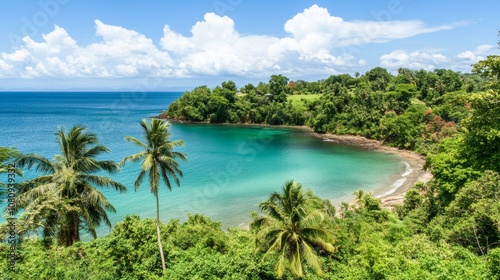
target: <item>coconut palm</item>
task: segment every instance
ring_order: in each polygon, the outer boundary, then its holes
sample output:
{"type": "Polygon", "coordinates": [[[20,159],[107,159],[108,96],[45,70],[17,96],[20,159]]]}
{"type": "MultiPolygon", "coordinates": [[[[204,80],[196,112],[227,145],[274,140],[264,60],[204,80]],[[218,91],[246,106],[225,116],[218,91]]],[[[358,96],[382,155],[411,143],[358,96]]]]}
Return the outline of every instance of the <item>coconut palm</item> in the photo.
{"type": "Polygon", "coordinates": [[[124,158],[121,164],[124,164],[129,161],[134,162],[142,161],[141,170],[134,184],[135,190],[139,187],[145,176],[147,174],[149,178],[150,189],[156,200],[156,221],[158,244],[162,265],[163,273],[166,269],[161,239],[160,228],[159,196],[158,195],[159,187],[161,183],[160,178],[171,192],[172,187],[171,178],[180,187],[179,177],[184,176],[179,167],[178,159],[187,161],[186,155],[180,152],[173,151],[174,148],[183,145],[183,140],[170,141],[170,123],[157,119],[151,119],[150,124],[144,118],[140,124],[143,130],[145,143],[131,136],[127,136],[126,139],[144,149],[142,152],[124,158]]]}
{"type": "MultiPolygon", "coordinates": [[[[13,168],[12,169],[9,165],[9,161],[18,156],[19,154],[17,150],[13,148],[0,146],[0,174],[13,172],[17,175],[22,176],[22,174],[19,169],[13,168]]],[[[3,200],[7,198],[8,191],[7,184],[3,183],[5,182],[0,182],[0,204],[4,202],[5,201],[3,200]]]]}
{"type": "Polygon", "coordinates": [[[23,214],[23,220],[27,232],[42,228],[43,236],[56,236],[59,244],[68,246],[80,240],[80,230],[87,230],[93,237],[97,239],[96,228],[103,222],[111,228],[111,223],[107,215],[107,211],[116,212],[115,208],[95,186],[114,189],[121,192],[126,190],[125,186],[106,177],[94,174],[103,171],[110,173],[120,170],[118,164],[112,161],[95,159],[100,155],[109,151],[107,147],[98,144],[97,136],[81,126],[74,126],[68,133],[62,128],[56,133],[61,154],[55,156],[53,160],[34,154],[21,155],[15,160],[17,167],[29,169],[33,168],[44,175],[27,181],[20,185],[18,200],[18,205],[25,210],[23,214]]]}
{"type": "Polygon", "coordinates": [[[333,243],[334,239],[331,231],[327,229],[325,221],[327,215],[322,211],[323,207],[323,202],[309,191],[303,193],[301,184],[293,181],[289,181],[284,184],[281,194],[276,192],[271,195],[268,200],[260,204],[260,210],[268,215],[258,217],[253,221],[252,226],[258,230],[256,236],[257,250],[265,253],[262,260],[273,252],[277,252],[276,266],[276,270],[278,278],[282,278],[288,260],[288,263],[292,276],[299,278],[303,276],[303,263],[308,264],[319,275],[321,271],[320,261],[317,255],[317,250],[321,250],[330,253],[334,251],[333,243]]]}

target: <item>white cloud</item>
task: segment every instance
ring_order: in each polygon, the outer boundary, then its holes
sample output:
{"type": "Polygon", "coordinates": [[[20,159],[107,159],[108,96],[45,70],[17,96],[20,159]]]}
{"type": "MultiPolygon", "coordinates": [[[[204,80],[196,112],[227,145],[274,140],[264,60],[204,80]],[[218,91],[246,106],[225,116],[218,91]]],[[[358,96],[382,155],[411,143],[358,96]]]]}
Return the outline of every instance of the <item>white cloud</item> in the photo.
{"type": "Polygon", "coordinates": [[[335,47],[342,47],[377,42],[375,43],[387,42],[396,39],[408,38],[420,34],[452,29],[461,24],[454,24],[428,27],[422,22],[417,20],[395,21],[346,21],[341,18],[330,15],[327,9],[314,5],[285,22],[285,30],[291,34],[293,39],[298,43],[300,49],[305,52],[310,51],[312,54],[320,48],[324,48],[329,49],[335,47]]]}
{"type": "Polygon", "coordinates": [[[462,59],[463,59],[463,61],[471,64],[476,63],[480,60],[482,60],[486,58],[486,56],[492,54],[498,48],[492,45],[478,45],[475,50],[471,51],[466,51],[462,52],[457,55],[457,58],[462,59]]]}
{"type": "MultiPolygon", "coordinates": [[[[339,49],[360,44],[377,43],[410,37],[420,34],[455,28],[458,25],[426,26],[423,22],[415,20],[403,21],[347,21],[339,17],[332,16],[327,9],[314,5],[289,19],[284,25],[284,29],[289,35],[281,37],[262,35],[242,35],[235,28],[235,23],[231,18],[210,13],[205,14],[204,18],[193,26],[189,36],[182,35],[173,30],[166,24],[163,29],[163,36],[157,44],[141,33],[118,26],[108,25],[96,19],[95,23],[97,42],[84,46],[80,45],[61,27],[55,26],[53,31],[43,35],[42,42],[36,42],[30,37],[23,38],[23,44],[16,50],[10,53],[2,53],[0,61],[0,77],[23,78],[53,77],[62,78],[137,78],[148,77],[175,78],[198,77],[208,75],[232,75],[256,77],[266,77],[277,72],[290,73],[297,75],[335,73],[337,69],[358,68],[367,65],[365,58],[357,58],[348,54],[335,54],[339,49]]],[[[397,51],[383,57],[383,63],[392,67],[396,65],[411,63],[422,68],[432,67],[433,63],[443,63],[448,59],[441,54],[418,53],[406,53],[402,51],[397,51]]],[[[461,54],[463,59],[476,59],[470,53],[461,54]]]]}
{"type": "Polygon", "coordinates": [[[433,53],[422,51],[417,51],[409,52],[402,50],[395,50],[388,54],[381,55],[380,62],[381,66],[386,67],[393,70],[402,67],[402,68],[419,69],[432,70],[436,68],[440,68],[450,60],[446,56],[440,53],[433,53]]]}
{"type": "Polygon", "coordinates": [[[479,45],[473,50],[464,51],[454,55],[450,55],[446,56],[438,51],[413,51],[409,52],[404,50],[395,50],[380,57],[380,65],[393,71],[399,68],[421,69],[430,70],[442,68],[448,69],[452,69],[456,71],[469,72],[471,71],[471,65],[476,63],[481,60],[485,59],[487,55],[499,55],[500,53],[499,49],[492,45],[479,45]]]}
{"type": "Polygon", "coordinates": [[[203,21],[195,23],[191,31],[191,37],[183,36],[171,30],[169,26],[165,26],[164,35],[160,42],[164,50],[169,52],[178,63],[184,73],[195,75],[205,74],[212,75],[224,74],[247,75],[264,75],[278,71],[300,73],[310,71],[317,73],[333,73],[337,67],[353,67],[367,65],[365,60],[356,61],[354,57],[348,54],[332,55],[336,48],[375,42],[384,42],[396,39],[411,37],[419,34],[454,28],[452,25],[432,27],[427,27],[419,21],[345,21],[341,18],[330,15],[327,9],[314,5],[285,22],[284,30],[291,35],[282,38],[258,35],[240,35],[234,28],[234,21],[227,16],[221,17],[211,13],[206,14],[203,21]]]}
{"type": "Polygon", "coordinates": [[[234,28],[234,21],[227,16],[221,17],[211,13],[207,13],[202,21],[195,24],[191,29],[192,37],[185,37],[173,31],[167,26],[164,27],[164,35],[159,44],[174,57],[181,71],[189,75],[203,74],[210,75],[217,75],[222,73],[229,74],[245,75],[253,73],[258,73],[274,66],[275,58],[269,56],[268,47],[279,39],[267,36],[241,36],[234,28]]]}

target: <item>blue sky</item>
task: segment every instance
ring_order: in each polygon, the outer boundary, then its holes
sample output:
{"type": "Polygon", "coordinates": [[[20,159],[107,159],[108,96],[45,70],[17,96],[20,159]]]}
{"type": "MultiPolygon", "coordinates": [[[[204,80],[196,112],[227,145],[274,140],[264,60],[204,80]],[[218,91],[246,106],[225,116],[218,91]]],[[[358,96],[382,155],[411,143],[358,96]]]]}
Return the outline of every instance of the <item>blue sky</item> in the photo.
{"type": "Polygon", "coordinates": [[[127,89],[140,88],[155,90],[174,88],[190,88],[204,84],[212,87],[226,80],[234,80],[240,87],[249,82],[267,81],[272,74],[283,74],[292,79],[316,80],[340,73],[363,73],[379,65],[394,73],[400,67],[431,70],[443,67],[469,73],[472,64],[491,54],[500,54],[496,43],[500,22],[497,14],[500,9],[500,1],[418,1],[414,0],[352,1],[268,1],[258,0],[158,1],[37,0],[1,0],[0,5],[0,90],[40,89],[45,90],[127,89]]]}

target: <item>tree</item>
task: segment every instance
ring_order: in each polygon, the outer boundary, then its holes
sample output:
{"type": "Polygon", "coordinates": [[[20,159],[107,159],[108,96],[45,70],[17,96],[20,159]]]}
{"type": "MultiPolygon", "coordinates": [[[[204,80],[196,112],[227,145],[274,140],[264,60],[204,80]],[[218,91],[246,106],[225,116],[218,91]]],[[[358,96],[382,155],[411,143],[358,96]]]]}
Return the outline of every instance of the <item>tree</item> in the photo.
{"type": "MultiPolygon", "coordinates": [[[[19,155],[19,153],[16,149],[7,147],[1,147],[0,145],[0,174],[9,172],[9,161],[12,160],[19,155]]],[[[3,197],[8,193],[8,189],[6,188],[6,184],[2,182],[0,182],[0,203],[4,202],[3,201],[3,197]]],[[[16,168],[14,172],[18,175],[22,176],[22,173],[17,169],[16,168]]]]}
{"type": "Polygon", "coordinates": [[[209,119],[211,123],[219,123],[226,122],[228,117],[228,112],[229,102],[225,97],[218,95],[212,95],[209,100],[207,106],[209,110],[210,114],[210,118],[209,119]]]}
{"type": "Polygon", "coordinates": [[[488,79],[488,84],[491,89],[483,93],[476,93],[471,95],[468,101],[472,108],[472,113],[465,123],[468,132],[465,137],[466,148],[464,152],[477,168],[484,170],[490,169],[491,170],[500,171],[499,163],[500,159],[500,83],[499,79],[500,75],[500,56],[489,56],[486,60],[478,62],[474,67],[473,71],[488,79]]]}
{"type": "Polygon", "coordinates": [[[500,174],[492,171],[486,171],[481,177],[465,186],[457,193],[456,198],[446,209],[444,221],[444,226],[449,228],[448,239],[461,244],[474,250],[482,255],[486,254],[490,250],[500,245],[500,199],[500,174]]]}
{"type": "Polygon", "coordinates": [[[387,86],[393,77],[390,73],[388,73],[386,69],[381,67],[375,67],[366,73],[366,75],[371,84],[371,86],[372,90],[376,91],[378,90],[385,91],[387,86]]]}
{"type": "Polygon", "coordinates": [[[487,59],[479,61],[478,63],[474,64],[472,72],[478,74],[482,77],[488,80],[487,84],[490,88],[498,90],[500,89],[500,56],[495,55],[487,56],[487,59]]]}
{"type": "Polygon", "coordinates": [[[277,102],[286,102],[286,95],[290,92],[290,88],[288,87],[288,83],[289,79],[287,77],[280,74],[281,75],[272,75],[269,81],[269,87],[270,93],[274,95],[274,100],[277,102]]]}
{"type": "Polygon", "coordinates": [[[403,113],[411,104],[411,100],[416,94],[416,86],[409,84],[398,84],[391,88],[391,92],[388,92],[387,96],[389,100],[391,107],[399,114],[403,113]]]}
{"type": "Polygon", "coordinates": [[[19,155],[19,153],[16,149],[7,147],[1,147],[0,145],[0,173],[4,173],[7,172],[8,166],[8,161],[19,155]]]}
{"type": "Polygon", "coordinates": [[[380,126],[380,131],[383,137],[388,143],[396,146],[400,148],[413,149],[421,136],[423,129],[422,125],[420,123],[412,119],[412,114],[408,112],[402,115],[398,116],[392,112],[387,114],[381,119],[380,126]]]}
{"type": "Polygon", "coordinates": [[[236,83],[235,85],[234,81],[230,80],[226,82],[222,82],[222,89],[228,90],[229,91],[233,93],[234,94],[237,90],[236,83]]]}
{"type": "Polygon", "coordinates": [[[264,252],[263,260],[269,255],[274,252],[278,252],[278,256],[276,262],[276,271],[278,278],[282,277],[284,273],[287,259],[289,265],[291,274],[295,277],[303,277],[303,262],[307,263],[317,274],[321,274],[320,260],[316,253],[317,249],[332,253],[334,250],[334,239],[332,233],[326,228],[325,219],[329,216],[323,212],[324,207],[323,202],[309,191],[304,193],[301,184],[293,181],[289,181],[284,184],[281,194],[276,192],[271,195],[268,200],[260,204],[260,210],[268,215],[266,216],[259,216],[252,222],[252,227],[257,229],[256,240],[259,251],[264,252]]]}
{"type": "Polygon", "coordinates": [[[58,155],[52,160],[33,154],[22,155],[16,159],[15,163],[20,168],[35,168],[35,170],[44,174],[23,183],[20,187],[18,199],[18,205],[25,210],[20,220],[24,221],[26,231],[32,231],[42,228],[44,237],[56,236],[59,244],[69,246],[80,240],[80,230],[83,228],[90,232],[95,239],[97,237],[95,228],[103,222],[111,228],[111,223],[108,218],[106,211],[116,212],[115,208],[111,204],[95,186],[111,188],[121,192],[126,190],[125,186],[106,177],[97,175],[94,173],[103,172],[113,173],[119,170],[119,166],[114,161],[100,160],[95,159],[100,155],[109,151],[106,147],[98,144],[98,140],[96,135],[87,131],[85,127],[75,126],[66,134],[63,127],[56,133],[62,155],[58,155]]]}
{"type": "Polygon", "coordinates": [[[143,130],[145,143],[133,137],[127,135],[126,140],[144,149],[144,151],[124,158],[120,165],[122,165],[129,161],[134,162],[142,161],[141,166],[141,170],[134,184],[135,190],[139,187],[145,176],[147,174],[149,178],[150,188],[156,200],[156,223],[158,244],[162,265],[163,273],[166,269],[165,262],[161,240],[160,225],[159,199],[158,194],[160,183],[160,177],[170,191],[172,190],[171,183],[171,177],[179,187],[180,183],[179,177],[183,176],[177,159],[187,161],[187,157],[184,153],[173,151],[174,148],[183,145],[183,141],[179,140],[171,141],[169,129],[171,124],[158,119],[151,119],[149,125],[144,118],[140,124],[143,130]]]}
{"type": "Polygon", "coordinates": [[[408,69],[409,68],[399,68],[398,71],[398,75],[395,77],[394,82],[394,83],[399,84],[411,84],[416,85],[415,76],[416,71],[408,69]]]}

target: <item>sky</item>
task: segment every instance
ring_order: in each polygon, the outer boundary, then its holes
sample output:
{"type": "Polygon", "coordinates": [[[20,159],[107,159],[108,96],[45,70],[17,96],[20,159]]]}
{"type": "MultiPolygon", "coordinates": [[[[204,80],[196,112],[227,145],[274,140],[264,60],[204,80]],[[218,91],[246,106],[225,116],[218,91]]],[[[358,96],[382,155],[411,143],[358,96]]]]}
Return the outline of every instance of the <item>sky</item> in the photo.
{"type": "Polygon", "coordinates": [[[375,67],[384,67],[393,74],[400,68],[433,70],[443,68],[470,73],[471,65],[487,56],[500,54],[497,35],[500,28],[500,0],[473,1],[375,0],[274,1],[270,0],[191,0],[177,1],[165,0],[123,1],[71,0],[0,0],[0,90],[123,90],[136,89],[153,90],[188,89],[203,85],[214,87],[223,81],[232,80],[240,87],[248,83],[267,82],[272,74],[282,74],[293,80],[315,81],[333,75],[363,73],[375,67]]]}

